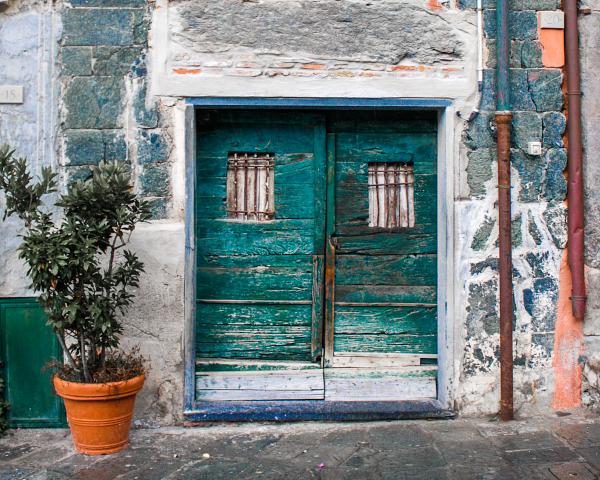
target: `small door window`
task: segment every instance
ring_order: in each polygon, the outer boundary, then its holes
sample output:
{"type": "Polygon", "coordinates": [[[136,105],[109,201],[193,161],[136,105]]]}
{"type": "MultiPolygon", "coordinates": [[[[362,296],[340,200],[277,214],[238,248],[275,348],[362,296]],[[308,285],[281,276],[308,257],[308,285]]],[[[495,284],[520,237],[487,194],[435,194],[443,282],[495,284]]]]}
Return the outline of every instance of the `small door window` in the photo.
{"type": "Polygon", "coordinates": [[[227,180],[227,210],[229,218],[241,221],[266,221],[272,219],[274,215],[274,158],[272,153],[229,153],[228,157],[227,180]]]}
{"type": "Polygon", "coordinates": [[[414,172],[412,163],[379,163],[369,163],[368,170],[369,214],[369,227],[388,228],[403,228],[414,227],[415,223],[414,200],[414,172]]]}

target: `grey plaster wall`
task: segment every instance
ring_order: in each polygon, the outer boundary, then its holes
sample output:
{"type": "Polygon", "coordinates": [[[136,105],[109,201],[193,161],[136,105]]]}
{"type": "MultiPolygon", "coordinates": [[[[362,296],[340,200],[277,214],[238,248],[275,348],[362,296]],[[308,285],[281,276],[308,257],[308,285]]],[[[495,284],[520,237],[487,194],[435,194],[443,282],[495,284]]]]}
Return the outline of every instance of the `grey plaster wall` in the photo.
{"type": "Polygon", "coordinates": [[[600,164],[598,157],[600,150],[600,84],[598,80],[600,73],[600,7],[597,2],[590,1],[586,4],[591,8],[591,15],[580,15],[580,30],[583,106],[584,162],[586,267],[588,295],[588,308],[584,324],[585,345],[584,372],[584,403],[598,407],[600,403],[600,237],[600,164]]]}
{"type": "MultiPolygon", "coordinates": [[[[24,87],[24,104],[0,104],[0,143],[8,143],[15,149],[18,156],[26,157],[33,172],[38,172],[42,165],[57,166],[56,149],[58,90],[56,57],[57,53],[57,40],[60,34],[60,19],[50,2],[12,2],[0,8],[0,85],[18,85],[24,87]]],[[[12,218],[0,223],[0,297],[23,296],[28,294],[28,285],[23,264],[17,257],[19,222],[12,218]]],[[[0,197],[0,208],[3,201],[0,197]]]]}

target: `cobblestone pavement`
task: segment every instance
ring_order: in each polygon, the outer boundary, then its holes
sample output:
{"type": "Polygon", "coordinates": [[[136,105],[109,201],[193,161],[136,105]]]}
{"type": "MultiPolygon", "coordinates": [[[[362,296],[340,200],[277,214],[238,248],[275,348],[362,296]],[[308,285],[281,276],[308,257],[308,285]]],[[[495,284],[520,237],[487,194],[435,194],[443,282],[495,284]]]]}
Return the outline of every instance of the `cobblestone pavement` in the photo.
{"type": "Polygon", "coordinates": [[[188,428],[139,429],[132,432],[130,449],[112,456],[90,457],[74,453],[68,430],[12,430],[0,442],[0,479],[61,480],[110,480],[249,479],[428,479],[487,479],[518,480],[555,479],[585,480],[598,478],[600,471],[600,417],[587,414],[537,418],[504,424],[484,419],[348,423],[250,424],[222,425],[188,428]]]}

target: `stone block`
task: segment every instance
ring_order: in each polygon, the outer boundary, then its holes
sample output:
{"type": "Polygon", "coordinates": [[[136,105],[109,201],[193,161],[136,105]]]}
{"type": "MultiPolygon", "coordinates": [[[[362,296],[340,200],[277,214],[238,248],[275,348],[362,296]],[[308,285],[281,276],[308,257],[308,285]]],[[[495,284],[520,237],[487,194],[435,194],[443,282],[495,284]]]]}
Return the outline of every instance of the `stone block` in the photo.
{"type": "Polygon", "coordinates": [[[524,289],[523,294],[523,304],[527,312],[531,317],[531,328],[533,332],[549,332],[554,330],[556,315],[556,303],[558,299],[558,283],[554,278],[548,277],[535,279],[531,289],[524,289]]]}
{"type": "Polygon", "coordinates": [[[153,104],[147,108],[146,101],[146,97],[147,93],[145,81],[136,80],[133,102],[134,117],[138,126],[146,128],[157,128],[159,117],[155,101],[152,102],[153,104]]]}
{"type": "Polygon", "coordinates": [[[168,195],[170,191],[168,166],[165,164],[157,164],[153,165],[145,165],[140,179],[142,194],[149,196],[164,197],[168,195]]]}
{"type": "Polygon", "coordinates": [[[529,42],[525,42],[518,40],[512,40],[510,47],[509,64],[510,68],[521,68],[521,59],[523,44],[529,42]]]}
{"type": "Polygon", "coordinates": [[[485,183],[489,181],[492,177],[492,166],[496,158],[496,152],[492,149],[485,148],[472,151],[467,154],[469,161],[467,168],[467,182],[469,186],[471,195],[478,198],[485,196],[486,192],[485,183]]]}
{"type": "Polygon", "coordinates": [[[75,130],[65,132],[65,155],[67,165],[75,166],[86,165],[97,165],[104,157],[104,146],[102,138],[102,132],[97,130],[85,130],[81,131],[75,130]]]}
{"type": "Polygon", "coordinates": [[[528,211],[528,215],[527,226],[529,234],[536,245],[540,246],[543,241],[543,237],[538,225],[531,211],[528,211]]]}
{"type": "Polygon", "coordinates": [[[94,75],[106,76],[125,75],[130,71],[141,54],[142,49],[139,47],[124,47],[103,46],[94,48],[94,75]]]}
{"type": "Polygon", "coordinates": [[[475,233],[471,242],[471,248],[476,251],[480,251],[484,250],[489,241],[490,237],[492,234],[495,223],[495,219],[491,217],[486,217],[475,233]]]}
{"type": "Polygon", "coordinates": [[[522,151],[517,149],[511,149],[511,162],[513,166],[519,173],[521,189],[518,193],[518,199],[522,202],[535,202],[539,201],[542,191],[546,164],[537,157],[531,157],[527,155],[522,151]]]}
{"type": "Polygon", "coordinates": [[[96,165],[101,161],[125,161],[127,158],[127,149],[123,133],[118,131],[86,130],[71,130],[65,132],[65,154],[67,165],[75,166],[88,165],[96,165]]]}
{"type": "Polygon", "coordinates": [[[492,68],[483,70],[483,75],[482,90],[480,104],[480,111],[495,111],[496,105],[495,78],[495,72],[492,68]]]}
{"type": "Polygon", "coordinates": [[[83,167],[83,168],[68,167],[65,169],[67,176],[67,184],[70,185],[78,181],[83,181],[87,180],[92,177],[92,172],[90,168],[83,167]]]}
{"type": "Polygon", "coordinates": [[[466,145],[472,148],[478,148],[495,147],[495,141],[492,130],[492,123],[495,116],[491,113],[481,112],[470,122],[466,131],[465,142],[466,145]]]}
{"type": "Polygon", "coordinates": [[[104,147],[104,159],[107,161],[115,161],[124,162],[128,160],[127,144],[124,135],[121,131],[103,131],[102,135],[104,147]]]}
{"type": "Polygon", "coordinates": [[[513,247],[518,247],[522,245],[522,217],[520,214],[512,220],[511,223],[511,238],[513,247]]]}
{"type": "Polygon", "coordinates": [[[566,246],[567,238],[567,211],[565,206],[559,203],[558,205],[550,206],[543,212],[543,217],[554,243],[557,248],[562,250],[566,246]]]}
{"type": "Polygon", "coordinates": [[[470,336],[481,335],[481,329],[488,335],[498,334],[499,328],[497,313],[498,297],[497,298],[498,286],[496,278],[483,282],[470,284],[468,290],[467,317],[467,334],[470,336]]]}
{"type": "Polygon", "coordinates": [[[61,73],[62,75],[85,76],[92,74],[92,57],[91,48],[87,47],[65,47],[61,49],[62,57],[62,68],[61,73]]]}
{"type": "Polygon", "coordinates": [[[564,173],[567,163],[567,154],[565,149],[561,148],[547,150],[548,151],[546,155],[547,165],[547,169],[545,191],[545,197],[549,202],[562,201],[566,198],[567,190],[567,182],[564,173]]]}
{"type": "Polygon", "coordinates": [[[163,197],[159,198],[153,198],[147,200],[149,204],[151,215],[154,220],[167,218],[167,211],[168,199],[163,197]]]}
{"type": "Polygon", "coordinates": [[[403,2],[340,2],[336,0],[300,0],[293,2],[270,1],[261,3],[259,7],[253,2],[237,2],[233,5],[231,0],[212,0],[200,2],[178,2],[177,15],[181,20],[182,29],[172,32],[175,42],[192,50],[213,53],[242,48],[247,51],[262,52],[275,52],[284,57],[301,55],[307,60],[300,63],[310,63],[319,59],[333,59],[341,61],[349,59],[395,65],[406,57],[418,64],[431,64],[435,62],[462,58],[464,50],[463,42],[451,22],[425,6],[403,2]],[[240,26],[247,26],[240,35],[240,26]]]}
{"type": "Polygon", "coordinates": [[[564,146],[563,137],[566,127],[566,119],[563,113],[557,112],[548,112],[543,115],[543,146],[550,148],[559,148],[564,146]]]}
{"type": "Polygon", "coordinates": [[[560,70],[556,69],[536,69],[528,71],[528,77],[529,89],[531,93],[531,97],[536,107],[537,111],[561,111],[563,106],[562,79],[562,74],[560,70]]]}
{"type": "Polygon", "coordinates": [[[531,340],[533,347],[537,347],[541,349],[543,353],[541,358],[551,358],[554,347],[554,333],[532,333],[531,340]]]}
{"type": "Polygon", "coordinates": [[[523,43],[521,51],[521,64],[523,68],[539,68],[543,66],[542,61],[542,51],[540,43],[532,40],[533,41],[527,41],[523,43]]]}
{"type": "Polygon", "coordinates": [[[138,135],[138,155],[137,159],[140,164],[160,163],[167,160],[170,152],[170,145],[161,131],[151,131],[141,130],[138,135]]]}
{"type": "Polygon", "coordinates": [[[527,70],[523,69],[511,69],[510,74],[510,100],[514,111],[525,110],[536,110],[536,106],[533,101],[530,93],[528,79],[527,70]]]}
{"type": "MultiPolygon", "coordinates": [[[[535,11],[509,11],[509,35],[511,40],[528,40],[535,39],[537,35],[537,19],[535,11]]],[[[487,37],[491,38],[495,38],[496,34],[496,10],[484,10],[484,31],[487,37]]]]}
{"type": "MultiPolygon", "coordinates": [[[[539,278],[547,276],[549,274],[548,269],[548,264],[549,254],[548,250],[543,252],[528,252],[525,257],[527,262],[531,268],[531,272],[534,277],[539,278]]],[[[528,213],[531,214],[530,210],[528,213]]]]}
{"type": "Polygon", "coordinates": [[[70,0],[70,4],[74,7],[94,7],[98,8],[102,7],[106,8],[115,7],[127,8],[138,7],[145,7],[148,0],[70,0]]]}
{"type": "Polygon", "coordinates": [[[513,113],[512,124],[512,130],[511,141],[512,145],[526,151],[528,147],[528,142],[533,141],[542,141],[542,117],[535,112],[523,111],[517,111],[513,113]]]}
{"type": "Polygon", "coordinates": [[[84,9],[74,8],[65,10],[63,17],[63,45],[68,46],[131,45],[143,43],[140,38],[140,25],[143,21],[143,10],[123,9],[84,9]]]}
{"type": "Polygon", "coordinates": [[[117,128],[121,126],[119,117],[122,105],[121,96],[124,84],[122,79],[111,77],[76,77],[66,87],[63,97],[66,113],[64,121],[66,129],[78,128],[83,129],[88,128],[92,129],[101,128],[117,128]]]}

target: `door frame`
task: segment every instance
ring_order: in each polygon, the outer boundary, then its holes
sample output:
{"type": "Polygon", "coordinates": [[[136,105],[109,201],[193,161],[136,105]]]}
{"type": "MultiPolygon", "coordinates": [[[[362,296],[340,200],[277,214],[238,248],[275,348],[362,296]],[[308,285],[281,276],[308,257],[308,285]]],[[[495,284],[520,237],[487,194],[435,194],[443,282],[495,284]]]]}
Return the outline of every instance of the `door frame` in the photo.
{"type": "Polygon", "coordinates": [[[335,420],[355,420],[415,418],[438,418],[452,416],[452,393],[456,375],[454,365],[455,350],[454,293],[455,280],[454,257],[454,212],[455,146],[454,103],[451,98],[287,98],[203,97],[187,99],[182,110],[184,129],[182,147],[185,160],[185,215],[184,338],[184,389],[183,416],[188,421],[254,421],[335,420]],[[195,397],[195,306],[196,274],[194,200],[195,196],[196,130],[195,114],[198,109],[265,109],[356,110],[367,109],[390,110],[432,110],[438,113],[437,135],[438,203],[437,212],[438,234],[438,351],[437,400],[419,400],[388,402],[335,402],[323,400],[224,402],[197,401],[195,397]]]}

